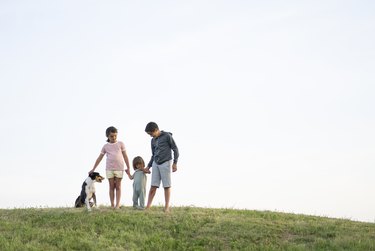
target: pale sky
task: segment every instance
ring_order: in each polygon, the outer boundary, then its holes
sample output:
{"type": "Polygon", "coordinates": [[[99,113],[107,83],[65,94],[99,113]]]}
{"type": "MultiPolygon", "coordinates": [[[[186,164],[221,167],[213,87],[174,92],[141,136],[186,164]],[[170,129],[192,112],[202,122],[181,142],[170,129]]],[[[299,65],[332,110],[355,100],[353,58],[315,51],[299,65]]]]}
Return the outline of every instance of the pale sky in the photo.
{"type": "MultiPolygon", "coordinates": [[[[374,180],[375,172],[375,73],[375,3],[371,1],[201,1],[20,1],[0,0],[0,165],[1,174],[0,193],[0,208],[39,207],[71,207],[79,193],[83,182],[105,143],[105,130],[109,125],[119,128],[118,139],[124,142],[130,159],[140,154],[147,162],[151,155],[150,138],[143,130],[149,121],[156,121],[162,130],[172,132],[180,151],[179,169],[172,177],[172,205],[267,210],[317,215],[375,222],[374,180]]],[[[132,181],[124,178],[122,204],[132,206],[132,181]]],[[[98,204],[109,205],[108,183],[97,184],[98,204]]],[[[164,204],[163,190],[158,190],[153,205],[164,204]]],[[[104,159],[97,170],[105,175],[104,159]]],[[[151,179],[148,175],[147,190],[151,179]]]]}

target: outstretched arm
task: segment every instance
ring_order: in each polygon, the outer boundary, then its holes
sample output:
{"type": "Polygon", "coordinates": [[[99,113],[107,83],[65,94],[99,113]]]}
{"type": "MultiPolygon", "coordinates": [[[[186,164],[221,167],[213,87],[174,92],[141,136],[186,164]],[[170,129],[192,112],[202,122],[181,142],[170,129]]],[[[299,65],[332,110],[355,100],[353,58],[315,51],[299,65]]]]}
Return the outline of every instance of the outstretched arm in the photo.
{"type": "Polygon", "coordinates": [[[103,158],[104,156],[103,152],[102,154],[101,152],[97,159],[92,170],[89,171],[89,175],[90,174],[95,171],[95,170],[103,158]]]}

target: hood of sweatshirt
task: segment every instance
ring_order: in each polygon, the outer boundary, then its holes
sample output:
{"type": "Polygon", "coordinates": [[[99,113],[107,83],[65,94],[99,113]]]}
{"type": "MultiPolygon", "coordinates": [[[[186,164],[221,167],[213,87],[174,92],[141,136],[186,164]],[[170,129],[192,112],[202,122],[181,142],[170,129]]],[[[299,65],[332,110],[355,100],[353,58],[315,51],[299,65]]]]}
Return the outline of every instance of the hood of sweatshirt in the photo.
{"type": "Polygon", "coordinates": [[[170,132],[166,132],[162,130],[160,136],[159,137],[165,134],[170,134],[171,136],[174,135],[170,132]]]}

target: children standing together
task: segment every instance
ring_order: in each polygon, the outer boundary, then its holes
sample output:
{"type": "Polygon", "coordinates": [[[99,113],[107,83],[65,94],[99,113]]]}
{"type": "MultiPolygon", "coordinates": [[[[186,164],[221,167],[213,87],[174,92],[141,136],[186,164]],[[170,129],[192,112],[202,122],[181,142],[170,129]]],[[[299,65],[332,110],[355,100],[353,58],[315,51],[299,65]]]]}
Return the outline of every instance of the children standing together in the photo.
{"type": "Polygon", "coordinates": [[[170,208],[169,204],[170,202],[171,172],[177,171],[177,163],[179,155],[178,148],[172,136],[172,133],[160,131],[156,123],[150,121],[144,131],[152,137],[151,143],[152,155],[146,168],[143,158],[139,156],[134,158],[132,164],[135,172],[132,176],[130,173],[129,162],[124,143],[116,140],[118,131],[115,127],[109,127],[106,131],[107,143],[103,146],[100,154],[96,160],[94,166],[89,173],[93,173],[106,154],[106,174],[109,181],[109,195],[112,208],[117,209],[120,207],[121,192],[121,183],[124,173],[124,162],[126,166],[125,172],[129,179],[133,180],[133,206],[135,209],[148,209],[150,208],[157,189],[161,183],[163,184],[165,200],[165,206],[164,211],[169,212],[170,208]],[[151,173],[151,187],[149,193],[148,200],[146,208],[145,207],[146,184],[147,180],[146,174],[151,173]],[[150,170],[152,167],[152,173],[150,170]]]}

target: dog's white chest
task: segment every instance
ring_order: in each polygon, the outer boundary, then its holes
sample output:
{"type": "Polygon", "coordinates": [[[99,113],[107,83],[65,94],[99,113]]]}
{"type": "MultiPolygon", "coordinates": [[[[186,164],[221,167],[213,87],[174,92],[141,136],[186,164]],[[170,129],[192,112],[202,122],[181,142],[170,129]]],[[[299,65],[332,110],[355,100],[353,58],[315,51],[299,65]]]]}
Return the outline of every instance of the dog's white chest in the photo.
{"type": "Polygon", "coordinates": [[[97,192],[95,190],[95,183],[92,179],[91,181],[91,178],[87,178],[86,181],[86,185],[87,183],[85,191],[88,197],[91,198],[93,193],[97,192]]]}
{"type": "Polygon", "coordinates": [[[94,183],[92,184],[91,185],[87,187],[87,192],[90,194],[95,193],[95,188],[94,183]]]}

